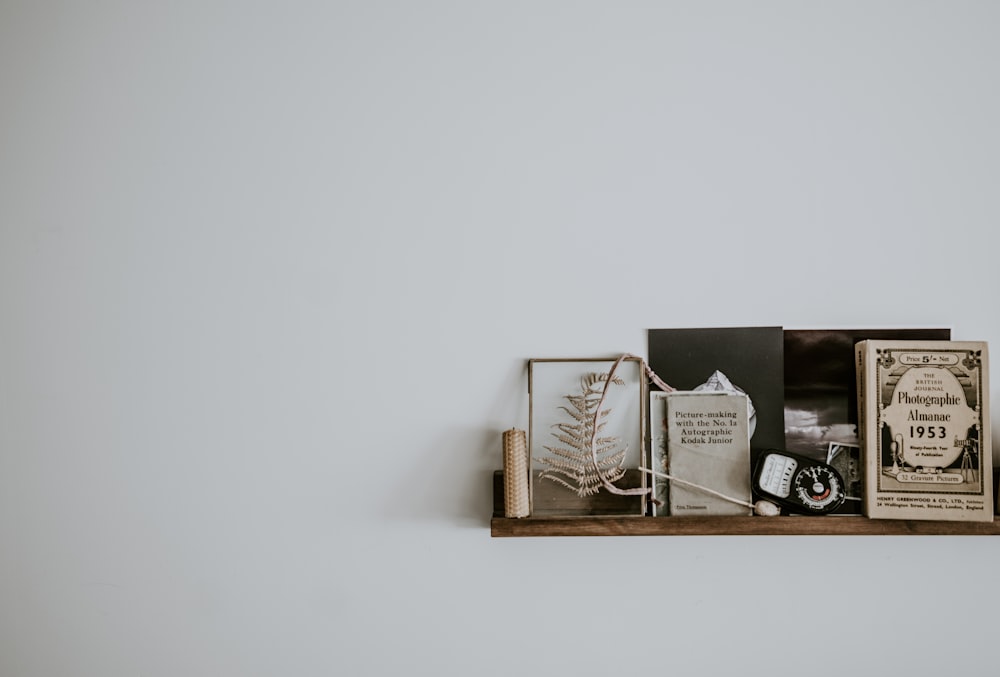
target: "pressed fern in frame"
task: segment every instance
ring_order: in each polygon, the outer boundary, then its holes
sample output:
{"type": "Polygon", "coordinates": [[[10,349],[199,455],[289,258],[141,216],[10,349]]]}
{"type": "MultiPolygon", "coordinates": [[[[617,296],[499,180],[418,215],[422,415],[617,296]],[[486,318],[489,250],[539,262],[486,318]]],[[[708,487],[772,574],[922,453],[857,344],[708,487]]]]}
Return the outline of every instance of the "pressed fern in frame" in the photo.
{"type": "MultiPolygon", "coordinates": [[[[627,449],[620,438],[613,436],[598,436],[596,442],[597,465],[592,458],[591,441],[594,431],[595,412],[597,421],[597,434],[607,427],[607,419],[612,410],[608,408],[596,412],[604,386],[608,379],[608,373],[590,373],[581,378],[580,393],[564,396],[572,407],[560,406],[572,422],[562,422],[554,424],[556,431],[551,434],[564,446],[544,446],[552,455],[539,460],[548,468],[540,473],[540,478],[551,480],[575,492],[581,497],[596,494],[602,487],[599,473],[612,483],[620,479],[626,474],[623,465],[627,449]]],[[[614,385],[625,386],[625,380],[615,376],[612,381],[614,385]]]]}
{"type": "Polygon", "coordinates": [[[620,364],[609,385],[606,376],[616,360],[601,358],[578,359],[533,359],[528,361],[529,413],[529,443],[531,471],[532,516],[617,515],[641,515],[645,513],[645,495],[618,496],[602,485],[601,477],[621,489],[645,488],[647,480],[638,469],[643,463],[645,447],[641,431],[645,431],[645,408],[642,401],[647,391],[640,360],[629,360],[620,364]],[[598,405],[607,383],[608,392],[603,405],[598,405]],[[591,447],[592,435],[595,439],[596,462],[591,447]],[[594,413],[598,413],[596,436],[594,429],[594,413]]]}

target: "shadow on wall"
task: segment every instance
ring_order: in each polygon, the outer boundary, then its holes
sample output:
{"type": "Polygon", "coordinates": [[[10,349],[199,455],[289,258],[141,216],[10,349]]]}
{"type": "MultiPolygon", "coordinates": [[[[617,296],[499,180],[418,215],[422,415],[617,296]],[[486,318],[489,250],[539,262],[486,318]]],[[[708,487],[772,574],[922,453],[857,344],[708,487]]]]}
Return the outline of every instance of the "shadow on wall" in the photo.
{"type": "Polygon", "coordinates": [[[444,521],[457,525],[478,528],[488,527],[493,508],[493,473],[502,467],[502,432],[512,427],[526,428],[527,406],[527,360],[520,360],[508,369],[507,376],[500,384],[481,426],[469,425],[458,426],[443,432],[428,446],[423,447],[417,457],[421,460],[405,474],[406,480],[390,494],[402,498],[386,506],[383,516],[390,519],[444,521]]]}

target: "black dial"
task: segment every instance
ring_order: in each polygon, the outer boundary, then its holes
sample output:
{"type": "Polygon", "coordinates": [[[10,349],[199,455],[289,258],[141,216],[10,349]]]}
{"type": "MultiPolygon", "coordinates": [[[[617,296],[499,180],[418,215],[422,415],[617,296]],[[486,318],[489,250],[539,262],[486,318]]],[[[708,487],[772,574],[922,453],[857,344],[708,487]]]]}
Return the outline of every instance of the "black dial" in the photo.
{"type": "Polygon", "coordinates": [[[822,465],[814,465],[804,468],[794,478],[794,492],[805,506],[815,512],[830,512],[841,505],[845,497],[842,483],[836,473],[829,468],[822,465]]]}

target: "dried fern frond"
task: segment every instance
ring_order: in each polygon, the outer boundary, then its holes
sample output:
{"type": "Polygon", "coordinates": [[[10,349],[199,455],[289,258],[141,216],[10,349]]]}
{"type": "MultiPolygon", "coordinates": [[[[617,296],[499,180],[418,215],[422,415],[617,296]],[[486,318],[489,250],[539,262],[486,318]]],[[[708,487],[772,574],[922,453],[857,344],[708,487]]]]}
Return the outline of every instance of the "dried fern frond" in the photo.
{"type": "MultiPolygon", "coordinates": [[[[608,373],[604,373],[591,373],[584,376],[581,380],[581,386],[584,391],[589,391],[600,392],[594,389],[594,385],[603,384],[608,381],[608,373]]],[[[622,378],[615,376],[611,382],[616,385],[625,385],[625,382],[622,378]]]]}
{"type": "Polygon", "coordinates": [[[554,456],[545,459],[545,463],[549,466],[549,470],[559,470],[576,474],[581,476],[586,474],[588,467],[585,463],[572,455],[571,453],[561,449],[552,450],[554,456]]]}
{"type": "MultiPolygon", "coordinates": [[[[543,447],[552,455],[539,459],[546,467],[539,476],[573,490],[578,496],[583,497],[598,493],[606,481],[615,482],[626,474],[623,465],[627,449],[619,438],[606,435],[594,438],[606,427],[612,409],[597,410],[604,387],[608,380],[608,373],[591,373],[581,377],[579,393],[572,393],[563,397],[570,405],[559,407],[570,420],[554,424],[553,437],[564,446],[543,447]],[[595,430],[595,415],[598,422],[595,430]]],[[[615,376],[610,383],[625,386],[625,380],[615,376]]]]}

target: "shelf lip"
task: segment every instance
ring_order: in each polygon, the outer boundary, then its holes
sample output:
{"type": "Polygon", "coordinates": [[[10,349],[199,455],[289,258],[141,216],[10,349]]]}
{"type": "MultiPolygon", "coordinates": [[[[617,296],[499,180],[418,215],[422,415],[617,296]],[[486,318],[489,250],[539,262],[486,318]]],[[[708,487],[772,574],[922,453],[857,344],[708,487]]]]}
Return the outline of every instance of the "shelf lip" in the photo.
{"type": "Polygon", "coordinates": [[[717,517],[673,517],[603,516],[506,518],[494,516],[491,520],[491,537],[605,536],[705,536],[716,535],[739,536],[762,535],[825,535],[858,536],[931,535],[940,536],[955,535],[1000,536],[1000,521],[986,522],[960,522],[872,519],[861,516],[800,517],[796,516],[766,517],[737,516],[717,517]]]}

